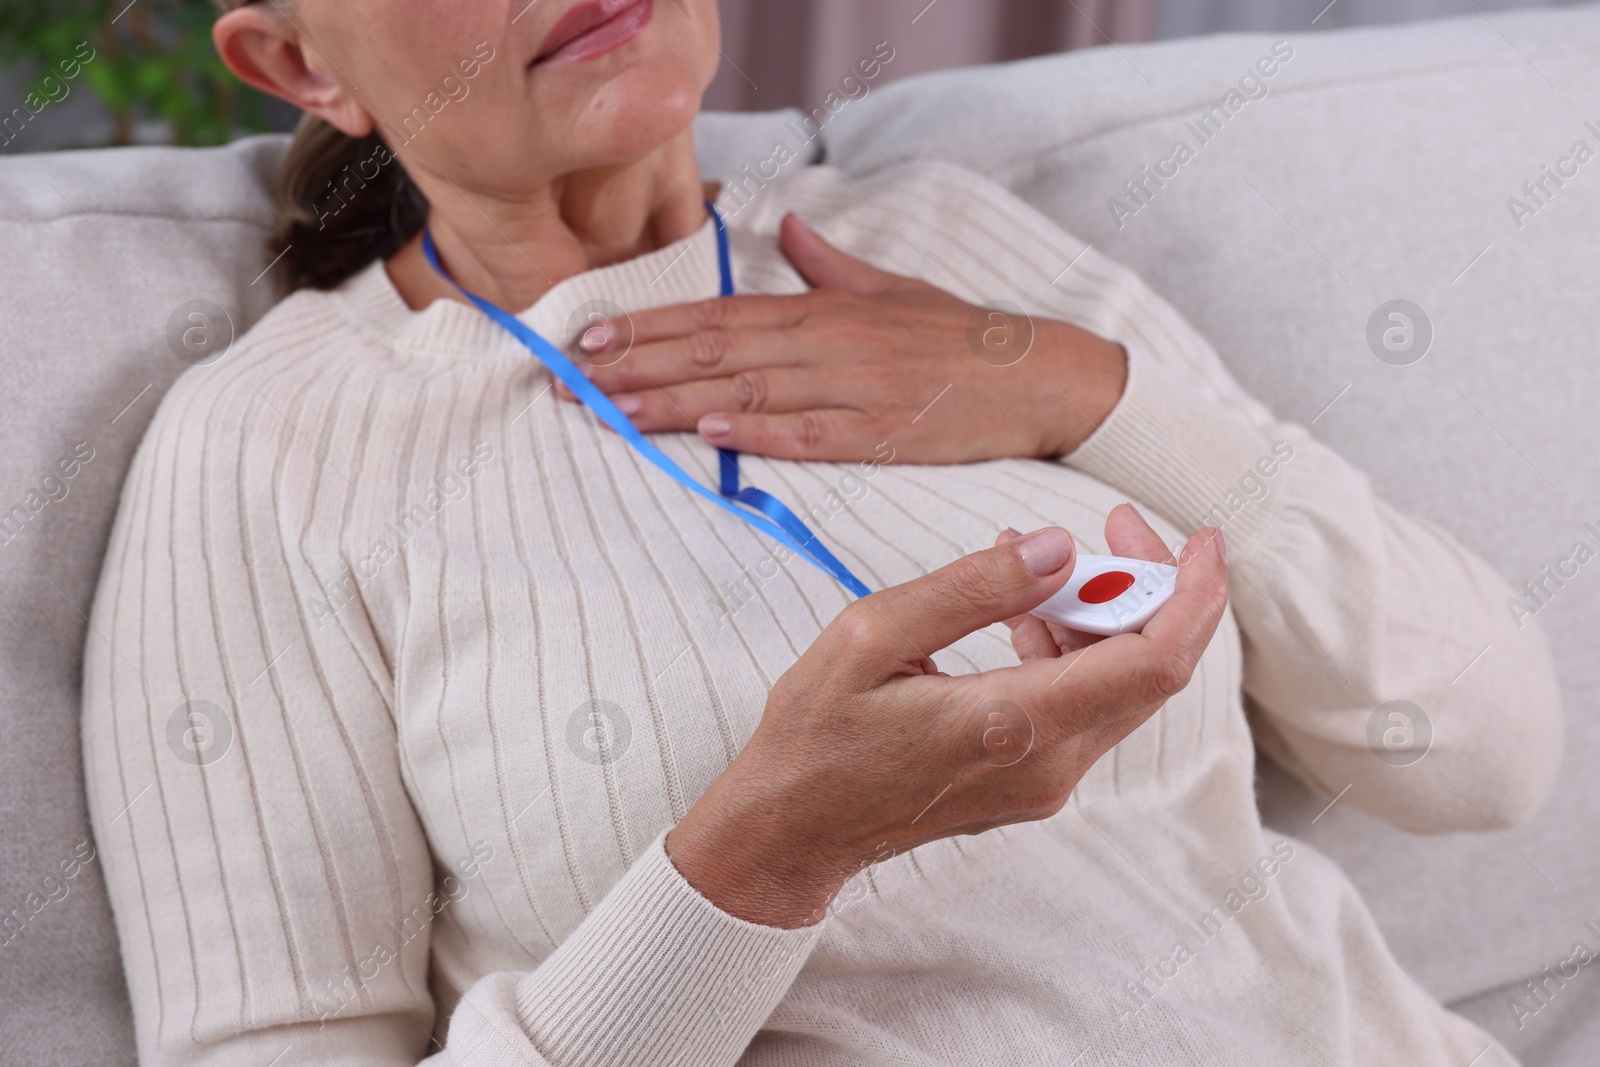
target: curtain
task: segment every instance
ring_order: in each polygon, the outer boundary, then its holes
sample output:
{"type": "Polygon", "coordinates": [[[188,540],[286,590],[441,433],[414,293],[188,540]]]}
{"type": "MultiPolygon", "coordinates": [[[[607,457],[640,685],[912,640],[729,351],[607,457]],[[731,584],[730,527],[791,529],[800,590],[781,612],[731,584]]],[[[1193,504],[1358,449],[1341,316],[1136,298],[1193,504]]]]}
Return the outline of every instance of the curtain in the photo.
{"type": "Polygon", "coordinates": [[[709,110],[766,110],[791,106],[814,108],[834,92],[858,93],[862,70],[876,71],[872,86],[924,71],[998,61],[1096,45],[1147,40],[1153,37],[1160,0],[931,0],[721,0],[724,64],[705,101],[709,110]]]}

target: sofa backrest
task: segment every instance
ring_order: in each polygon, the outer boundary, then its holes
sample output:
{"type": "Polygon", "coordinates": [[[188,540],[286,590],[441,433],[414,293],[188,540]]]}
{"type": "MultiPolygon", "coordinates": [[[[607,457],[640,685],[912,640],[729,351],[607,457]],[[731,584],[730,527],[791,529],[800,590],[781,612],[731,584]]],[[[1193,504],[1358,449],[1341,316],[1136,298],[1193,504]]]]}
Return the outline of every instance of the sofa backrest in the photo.
{"type": "Polygon", "coordinates": [[[264,241],[271,220],[267,184],[281,145],[255,140],[212,152],[142,149],[21,156],[0,160],[0,454],[0,647],[6,682],[0,702],[0,998],[5,1059],[21,1062],[121,1063],[135,1051],[118,949],[86,814],[78,728],[81,663],[91,602],[125,471],[162,394],[185,367],[168,336],[198,327],[220,344],[258,318],[273,303],[270,278],[251,284],[266,264],[264,241]]]}

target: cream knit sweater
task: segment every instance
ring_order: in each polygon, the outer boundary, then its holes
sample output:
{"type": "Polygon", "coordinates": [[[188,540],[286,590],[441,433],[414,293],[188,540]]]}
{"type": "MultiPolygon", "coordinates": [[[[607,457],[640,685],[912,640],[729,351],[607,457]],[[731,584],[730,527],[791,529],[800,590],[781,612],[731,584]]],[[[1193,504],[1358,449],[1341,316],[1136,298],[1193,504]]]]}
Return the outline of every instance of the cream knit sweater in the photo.
{"type": "MultiPolygon", "coordinates": [[[[991,543],[1000,528],[1063,524],[1099,552],[1105,512],[1132,497],[1170,543],[1208,522],[1226,527],[1233,604],[1189,688],[1097,765],[1054,819],[924,846],[858,875],[819,925],[797,931],[758,927],[718,911],[677,874],[661,841],[752,733],[770,687],[847,601],[845,590],[800,560],[780,567],[754,531],[675,485],[577,406],[560,403],[529,353],[474,308],[444,300],[412,313],[377,263],[336,291],[288,298],[217,364],[191,370],[167,394],[131,468],[93,611],[83,730],[92,815],[112,894],[144,1065],[534,1064],[570,1067],[906,1065],[1325,1064],[1490,1067],[1510,1058],[1402,974],[1353,888],[1328,859],[1262,828],[1252,792],[1256,742],[1329,798],[1419,831],[1485,830],[1524,818],[1548,789],[1560,740],[1558,692],[1539,630],[1511,625],[1503,582],[1443,532],[1375,500],[1363,474],[1240,391],[1206,341],[1135,277],[991,183],[946,165],[909,165],[853,181],[826,167],[723,195],[741,292],[797,293],[804,285],[775,247],[781,213],[795,208],[846,250],[974,301],[1005,300],[1122,342],[1131,356],[1127,395],[1094,437],[1062,462],[1010,460],[946,467],[745,461],[750,482],[809,512],[827,543],[873,588],[903,582],[991,543]],[[1432,751],[1410,767],[1380,760],[1369,741],[1375,708],[1412,700],[1432,721],[1432,751]]],[[[597,299],[635,309],[715,296],[718,270],[711,224],[675,246],[564,281],[520,317],[559,344],[597,299]]],[[[952,673],[1015,663],[1003,627],[967,638],[936,658],[952,673]]],[[[710,481],[715,452],[695,435],[662,435],[663,449],[710,481]]],[[[946,381],[904,383],[932,403],[946,381]]]]}

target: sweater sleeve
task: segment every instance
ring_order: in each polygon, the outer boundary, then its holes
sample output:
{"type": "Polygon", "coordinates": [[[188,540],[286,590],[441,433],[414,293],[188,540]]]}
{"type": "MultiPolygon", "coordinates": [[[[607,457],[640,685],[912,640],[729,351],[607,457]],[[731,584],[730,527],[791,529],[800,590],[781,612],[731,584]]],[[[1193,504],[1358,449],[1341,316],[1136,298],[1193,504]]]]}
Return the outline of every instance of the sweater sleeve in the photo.
{"type": "Polygon", "coordinates": [[[84,743],[91,816],[117,922],[142,1065],[473,1064],[549,1067],[734,1064],[801,968],[822,926],[789,931],[750,924],[720,911],[683,879],[664,850],[664,830],[562,944],[533,970],[490,974],[464,990],[441,990],[429,964],[429,936],[468,895],[485,893],[472,857],[434,855],[406,790],[392,715],[393,677],[371,620],[357,602],[322,620],[307,607],[321,587],[302,549],[313,520],[281,502],[284,479],[311,479],[311,499],[339,499],[337,461],[321,462],[311,443],[315,420],[265,383],[214,382],[197,370],[169,392],[133,461],[100,580],[85,663],[84,743]],[[448,1024],[438,1018],[436,994],[456,1003],[448,1024]]]}
{"type": "Polygon", "coordinates": [[[1126,395],[1101,428],[1064,461],[1146,502],[1185,532],[1215,524],[1228,537],[1232,601],[1246,647],[1243,685],[1259,745],[1311,788],[1413,832],[1479,831],[1521,822],[1539,805],[1553,783],[1561,744],[1561,708],[1553,665],[1538,626],[1520,626],[1506,607],[1513,593],[1500,577],[1443,530],[1377,499],[1366,476],[1299,425],[1279,420],[1241,389],[1204,338],[1128,271],[1091,252],[1089,266],[1115,294],[1098,329],[1127,348],[1131,369],[1126,395]]]}
{"type": "MultiPolygon", "coordinates": [[[[1146,503],[1187,533],[1206,525],[1221,527],[1229,543],[1230,595],[1244,641],[1244,688],[1257,742],[1275,760],[1328,800],[1336,798],[1412,832],[1480,831],[1522,822],[1539,805],[1554,779],[1562,739],[1560,696],[1546,643],[1536,626],[1519,626],[1506,606],[1512,594],[1503,580],[1447,533],[1376,498],[1367,477],[1299,426],[1252,414],[1242,392],[1229,410],[1224,391],[1239,388],[1217,362],[1209,394],[1154,344],[1121,322],[1108,334],[1129,347],[1128,392],[1103,426],[1065,461],[1146,503]]],[[[1214,360],[1215,356],[1191,330],[1173,338],[1214,360]]],[[[1139,294],[1153,318],[1152,296],[1139,294]]]]}
{"type": "Polygon", "coordinates": [[[1223,528],[1228,543],[1232,601],[1245,649],[1243,686],[1259,745],[1314,790],[1418,833],[1490,829],[1522,821],[1540,804],[1553,782],[1561,746],[1561,703],[1552,661],[1540,628],[1508,611],[1512,590],[1493,570],[1444,531],[1378,500],[1366,476],[1302,427],[1279,419],[1236,382],[1208,341],[1136,276],[988,179],[942,165],[925,169],[926,202],[943,204],[944,226],[963,215],[977,252],[1030,308],[1123,344],[1129,356],[1129,378],[1123,399],[1085,443],[1061,461],[1119,489],[1189,534],[1207,524],[1223,528]]]}

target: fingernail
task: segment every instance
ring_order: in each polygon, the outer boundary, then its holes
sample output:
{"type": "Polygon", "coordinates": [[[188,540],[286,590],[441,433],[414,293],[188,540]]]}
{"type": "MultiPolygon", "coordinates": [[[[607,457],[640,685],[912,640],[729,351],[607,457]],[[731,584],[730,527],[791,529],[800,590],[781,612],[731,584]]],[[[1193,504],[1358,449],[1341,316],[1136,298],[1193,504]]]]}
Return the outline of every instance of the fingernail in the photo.
{"type": "Polygon", "coordinates": [[[625,414],[631,416],[636,415],[643,407],[642,399],[637,396],[629,395],[613,397],[614,404],[625,414]]]}
{"type": "Polygon", "coordinates": [[[1059,528],[1048,528],[1030,535],[1017,543],[1019,555],[1030,574],[1040,577],[1052,574],[1061,569],[1073,553],[1073,541],[1070,534],[1059,528]]]}
{"type": "Polygon", "coordinates": [[[1215,533],[1215,541],[1219,557],[1223,563],[1227,563],[1227,549],[1225,537],[1222,530],[1218,528],[1215,533]]]}
{"type": "Polygon", "coordinates": [[[1008,526],[1004,532],[1005,533],[1010,535],[1013,539],[1022,537],[1023,536],[1021,532],[1013,527],[1008,526]]]}
{"type": "Polygon", "coordinates": [[[605,320],[593,325],[584,331],[579,344],[586,352],[593,353],[603,350],[615,336],[615,328],[609,320],[605,320]]]}
{"type": "Polygon", "coordinates": [[[733,427],[730,419],[724,416],[716,415],[710,415],[701,419],[698,424],[699,432],[708,437],[719,437],[730,433],[733,427]]]}
{"type": "Polygon", "coordinates": [[[1137,516],[1148,525],[1147,521],[1143,515],[1135,505],[1130,501],[1125,501],[1125,506],[1129,507],[1134,513],[1137,516]]]}

